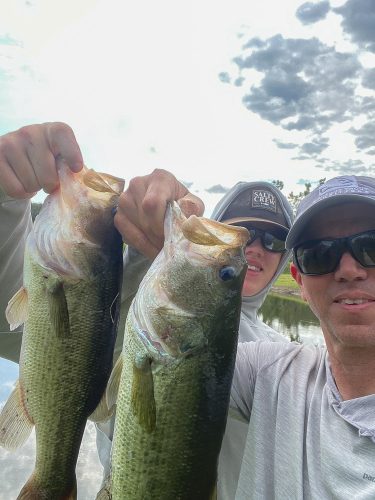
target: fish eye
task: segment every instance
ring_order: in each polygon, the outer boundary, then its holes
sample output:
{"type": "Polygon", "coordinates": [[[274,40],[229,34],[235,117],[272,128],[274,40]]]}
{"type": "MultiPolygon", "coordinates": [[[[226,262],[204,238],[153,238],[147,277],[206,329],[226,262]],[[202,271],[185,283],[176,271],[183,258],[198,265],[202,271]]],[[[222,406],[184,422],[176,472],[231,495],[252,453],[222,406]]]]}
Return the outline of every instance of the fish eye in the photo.
{"type": "Polygon", "coordinates": [[[228,281],[234,278],[235,276],[235,270],[233,267],[229,266],[224,266],[226,267],[221,268],[219,272],[219,275],[222,281],[228,281]]]}

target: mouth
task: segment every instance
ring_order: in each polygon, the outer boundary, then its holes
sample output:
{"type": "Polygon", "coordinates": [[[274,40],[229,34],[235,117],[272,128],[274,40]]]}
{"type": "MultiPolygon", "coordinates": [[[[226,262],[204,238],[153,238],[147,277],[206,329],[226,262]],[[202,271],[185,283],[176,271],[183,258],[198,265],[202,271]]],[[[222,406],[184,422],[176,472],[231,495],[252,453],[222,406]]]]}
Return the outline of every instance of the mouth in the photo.
{"type": "Polygon", "coordinates": [[[363,304],[375,302],[374,301],[373,299],[361,298],[352,299],[350,298],[341,298],[343,299],[335,300],[334,302],[339,304],[350,305],[359,305],[363,304]]]}
{"type": "Polygon", "coordinates": [[[252,264],[248,264],[247,269],[248,267],[248,270],[255,272],[261,272],[262,270],[263,269],[259,266],[257,266],[252,264]]]}

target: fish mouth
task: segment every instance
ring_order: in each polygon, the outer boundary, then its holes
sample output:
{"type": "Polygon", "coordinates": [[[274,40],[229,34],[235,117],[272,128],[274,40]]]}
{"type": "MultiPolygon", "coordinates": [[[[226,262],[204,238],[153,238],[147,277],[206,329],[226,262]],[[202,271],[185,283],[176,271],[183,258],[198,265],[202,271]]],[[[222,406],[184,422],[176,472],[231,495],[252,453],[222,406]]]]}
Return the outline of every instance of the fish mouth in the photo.
{"type": "Polygon", "coordinates": [[[80,172],[74,174],[63,159],[59,158],[57,162],[57,167],[60,183],[59,187],[45,199],[41,210],[35,220],[34,229],[34,243],[31,249],[42,266],[79,280],[88,274],[91,267],[87,264],[94,254],[105,259],[111,245],[117,244],[119,237],[117,232],[114,228],[114,219],[113,208],[117,206],[119,196],[124,186],[124,180],[110,175],[93,171],[84,166],[80,172]],[[80,249],[78,253],[73,251],[74,245],[78,245],[80,249]]]}

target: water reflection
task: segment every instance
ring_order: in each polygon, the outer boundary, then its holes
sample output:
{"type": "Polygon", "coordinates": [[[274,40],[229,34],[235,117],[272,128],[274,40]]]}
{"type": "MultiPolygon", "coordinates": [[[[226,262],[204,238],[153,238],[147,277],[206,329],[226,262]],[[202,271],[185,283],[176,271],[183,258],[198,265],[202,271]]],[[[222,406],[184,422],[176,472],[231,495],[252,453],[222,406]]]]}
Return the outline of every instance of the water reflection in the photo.
{"type": "Polygon", "coordinates": [[[311,311],[308,305],[301,300],[293,296],[282,296],[274,294],[269,294],[260,310],[260,316],[263,321],[271,327],[287,336],[292,340],[305,343],[324,344],[324,341],[318,321],[316,317],[311,311]]]}
{"type": "MultiPolygon", "coordinates": [[[[33,431],[31,435],[24,445],[13,452],[8,451],[0,446],[0,500],[15,500],[22,487],[29,477],[34,467],[35,457],[35,432],[33,431]]],[[[93,422],[88,422],[85,431],[79,454],[76,470],[77,474],[78,500],[93,500],[100,487],[102,476],[102,468],[98,458],[95,440],[97,436],[93,422]]],[[[18,376],[18,365],[0,358],[0,411],[11,391],[18,376]]]]}

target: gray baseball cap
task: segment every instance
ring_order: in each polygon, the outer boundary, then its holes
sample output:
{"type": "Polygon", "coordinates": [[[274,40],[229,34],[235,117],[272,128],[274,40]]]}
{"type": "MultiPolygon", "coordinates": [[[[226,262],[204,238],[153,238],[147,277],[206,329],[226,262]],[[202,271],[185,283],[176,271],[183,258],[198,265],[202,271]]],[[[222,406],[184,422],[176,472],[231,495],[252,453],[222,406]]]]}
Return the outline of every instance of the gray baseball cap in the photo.
{"type": "Polygon", "coordinates": [[[286,245],[287,249],[291,249],[300,243],[304,241],[303,234],[312,217],[323,210],[334,205],[344,204],[350,202],[366,202],[375,205],[375,178],[364,176],[352,176],[346,175],[333,178],[316,188],[301,201],[297,209],[296,217],[286,239],[286,245]]]}

